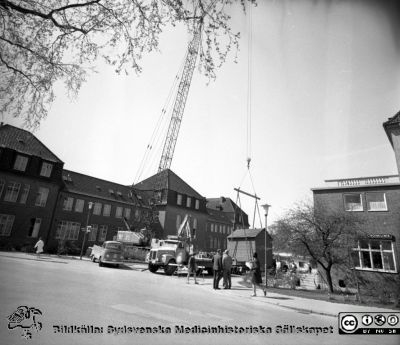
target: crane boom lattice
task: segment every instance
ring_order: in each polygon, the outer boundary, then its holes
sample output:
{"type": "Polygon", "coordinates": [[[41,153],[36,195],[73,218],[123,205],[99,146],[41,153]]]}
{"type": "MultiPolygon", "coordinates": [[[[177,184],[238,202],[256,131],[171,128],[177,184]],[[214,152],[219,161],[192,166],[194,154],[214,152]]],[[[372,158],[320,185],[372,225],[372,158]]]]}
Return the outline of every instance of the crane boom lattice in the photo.
{"type": "Polygon", "coordinates": [[[189,44],[183,69],[173,107],[170,121],[158,169],[158,172],[154,189],[154,198],[156,203],[161,202],[162,196],[162,191],[167,188],[167,181],[166,170],[170,168],[180,128],[188,94],[198,54],[201,37],[201,25],[198,25],[194,31],[193,37],[189,44]]]}
{"type": "Polygon", "coordinates": [[[182,74],[174,104],[166,138],[163,149],[158,171],[159,172],[170,168],[179,131],[186,103],[187,97],[191,82],[199,48],[200,38],[200,28],[198,27],[195,31],[192,39],[189,45],[187,54],[182,74]]]}

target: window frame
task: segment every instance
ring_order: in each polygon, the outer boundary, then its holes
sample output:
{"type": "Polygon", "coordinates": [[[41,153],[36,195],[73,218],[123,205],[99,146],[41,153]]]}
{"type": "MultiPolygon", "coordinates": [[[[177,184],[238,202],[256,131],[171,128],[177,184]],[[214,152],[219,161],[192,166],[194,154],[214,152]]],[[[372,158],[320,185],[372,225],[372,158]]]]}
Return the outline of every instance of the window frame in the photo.
{"type": "Polygon", "coordinates": [[[26,204],[29,195],[30,189],[30,185],[25,183],[21,191],[19,199],[19,203],[22,204],[26,204]]]}
{"type": "Polygon", "coordinates": [[[91,214],[96,215],[101,215],[102,213],[102,203],[98,202],[94,202],[93,209],[93,213],[91,214]]]}
{"type": "Polygon", "coordinates": [[[83,212],[85,205],[85,200],[81,199],[76,199],[74,210],[74,212],[83,213],[83,212]]]}
{"type": "Polygon", "coordinates": [[[387,201],[385,192],[375,191],[373,192],[367,192],[366,195],[366,208],[368,212],[383,212],[388,211],[387,201]],[[370,208],[370,204],[368,198],[369,195],[373,195],[371,194],[382,194],[383,196],[384,208],[380,209],[372,209],[370,208]]]}
{"type": "Polygon", "coordinates": [[[111,204],[104,204],[103,209],[102,215],[105,217],[110,217],[111,213],[111,208],[112,208],[111,204]]]}
{"type": "Polygon", "coordinates": [[[11,234],[15,219],[15,217],[14,215],[4,214],[0,214],[0,236],[5,236],[3,237],[10,236],[11,234]]]}
{"type": "Polygon", "coordinates": [[[3,200],[7,202],[17,202],[21,186],[21,183],[13,181],[12,181],[8,183],[4,197],[4,199],[3,200]]]}
{"type": "Polygon", "coordinates": [[[102,242],[106,241],[108,229],[108,226],[106,225],[100,225],[99,228],[98,240],[99,242],[104,241],[102,242]]]}
{"type": "Polygon", "coordinates": [[[353,192],[355,193],[343,193],[343,198],[344,210],[347,212],[363,212],[364,210],[364,206],[363,193],[359,193],[353,192]],[[350,203],[346,203],[346,197],[349,196],[355,196],[353,195],[358,195],[360,199],[360,203],[361,209],[348,208],[347,205],[350,203]]]}
{"type": "Polygon", "coordinates": [[[69,221],[62,220],[58,222],[56,232],[55,239],[67,240],[71,240],[73,241],[78,240],[81,226],[81,224],[82,223],[69,221]]]}
{"type": "Polygon", "coordinates": [[[65,211],[72,211],[73,207],[74,199],[73,197],[65,197],[63,203],[63,205],[62,210],[65,211]]]}
{"type": "Polygon", "coordinates": [[[398,266],[396,260],[396,254],[395,241],[392,239],[380,239],[366,238],[362,238],[357,241],[357,247],[352,247],[352,261],[354,269],[362,271],[382,272],[389,273],[398,273],[398,266]],[[394,268],[393,270],[385,268],[384,254],[391,254],[393,262],[394,268]],[[374,268],[374,260],[373,253],[379,253],[381,260],[382,268],[374,268]],[[364,266],[363,253],[369,254],[369,260],[371,267],[364,266]],[[360,242],[365,240],[368,244],[368,248],[361,247],[360,242]],[[383,243],[390,242],[390,250],[383,248],[383,243]],[[379,249],[372,248],[372,243],[379,242],[379,249]],[[358,253],[358,266],[356,266],[354,260],[357,256],[358,253]]]}
{"type": "Polygon", "coordinates": [[[43,161],[41,167],[40,176],[45,177],[51,177],[51,174],[53,170],[53,164],[45,161],[43,161]]]}
{"type": "Polygon", "coordinates": [[[28,164],[29,159],[30,158],[24,155],[18,154],[17,155],[15,158],[15,160],[13,166],[13,170],[22,171],[20,172],[25,172],[28,164]]]}
{"type": "Polygon", "coordinates": [[[38,190],[36,196],[35,202],[35,206],[42,207],[46,207],[47,202],[49,194],[49,188],[43,187],[38,187],[38,190]]]}
{"type": "Polygon", "coordinates": [[[123,207],[121,206],[116,206],[115,213],[115,218],[122,218],[123,214],[123,207]]]}

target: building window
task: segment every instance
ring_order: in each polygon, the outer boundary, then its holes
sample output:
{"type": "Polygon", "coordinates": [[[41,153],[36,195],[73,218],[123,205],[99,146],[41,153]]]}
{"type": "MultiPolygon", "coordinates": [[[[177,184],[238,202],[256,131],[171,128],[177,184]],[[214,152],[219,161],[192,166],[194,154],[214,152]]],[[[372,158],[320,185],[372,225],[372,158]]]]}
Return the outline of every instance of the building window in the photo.
{"type": "Polygon", "coordinates": [[[212,223],[211,222],[210,227],[211,232],[214,232],[214,224],[212,223]]]}
{"type": "Polygon", "coordinates": [[[84,200],[80,199],[77,199],[75,205],[75,212],[77,212],[82,213],[84,208],[84,200]]]}
{"type": "Polygon", "coordinates": [[[17,155],[17,156],[14,163],[13,169],[21,171],[25,171],[28,161],[28,157],[20,155],[17,155]]]}
{"type": "Polygon", "coordinates": [[[21,185],[20,183],[12,182],[10,182],[7,187],[6,192],[4,197],[4,201],[15,202],[17,201],[18,196],[21,185]]]}
{"type": "Polygon", "coordinates": [[[40,175],[46,177],[50,177],[52,171],[53,165],[53,164],[45,162],[43,162],[42,165],[40,173],[40,175]]]}
{"type": "Polygon", "coordinates": [[[99,231],[99,236],[98,240],[100,241],[104,241],[106,240],[107,232],[108,228],[107,225],[101,225],[99,231]]]}
{"type": "Polygon", "coordinates": [[[141,213],[139,209],[136,209],[135,212],[135,221],[140,221],[141,217],[141,213]]]}
{"type": "Polygon", "coordinates": [[[363,211],[362,194],[357,194],[353,193],[355,194],[344,194],[344,202],[345,210],[348,211],[363,211]]]}
{"type": "Polygon", "coordinates": [[[66,211],[72,211],[73,203],[74,199],[72,197],[68,197],[64,199],[63,206],[63,210],[66,211]]]}
{"type": "Polygon", "coordinates": [[[0,214],[0,236],[10,236],[15,216],[13,215],[0,214]]]}
{"type": "Polygon", "coordinates": [[[94,204],[93,211],[93,215],[101,215],[101,212],[102,204],[98,202],[95,202],[94,204]]]}
{"type": "Polygon", "coordinates": [[[58,224],[56,234],[56,239],[69,240],[77,240],[79,236],[80,227],[80,223],[75,222],[61,221],[58,224]]]}
{"type": "Polygon", "coordinates": [[[25,204],[27,200],[29,193],[30,189],[30,185],[26,184],[25,184],[22,190],[20,198],[20,202],[21,204],[25,204]]]}
{"type": "Polygon", "coordinates": [[[123,207],[117,206],[116,208],[115,217],[118,218],[122,218],[123,207]]]}
{"type": "Polygon", "coordinates": [[[182,220],[181,214],[180,216],[179,213],[176,218],[176,230],[178,231],[179,228],[181,224],[182,220]]]}
{"type": "Polygon", "coordinates": [[[4,180],[0,180],[0,198],[3,191],[5,185],[5,181],[4,180]]]}
{"type": "Polygon", "coordinates": [[[109,217],[111,213],[111,205],[109,204],[105,204],[103,208],[103,216],[109,217]]]}
{"type": "Polygon", "coordinates": [[[186,202],[186,207],[189,207],[187,208],[191,207],[191,197],[187,197],[186,202]]]}
{"type": "Polygon", "coordinates": [[[96,241],[98,229],[98,225],[96,224],[92,224],[91,227],[91,231],[89,233],[88,241],[92,241],[92,242],[96,241]]]}
{"type": "Polygon", "coordinates": [[[357,247],[353,249],[352,255],[354,267],[361,270],[367,270],[389,272],[396,273],[397,269],[395,257],[395,242],[390,240],[375,240],[363,239],[358,241],[357,247]]]}
{"type": "Polygon", "coordinates": [[[129,220],[130,218],[131,213],[131,209],[129,208],[125,208],[124,211],[124,217],[129,220]]]}
{"type": "Polygon", "coordinates": [[[37,238],[39,233],[40,228],[42,220],[41,218],[32,218],[31,221],[31,226],[29,230],[28,236],[33,238],[37,238]]]}
{"type": "Polygon", "coordinates": [[[35,205],[35,206],[44,207],[46,206],[49,190],[48,188],[40,187],[39,188],[36,196],[35,205]]]}
{"type": "Polygon", "coordinates": [[[177,205],[182,205],[182,195],[181,194],[177,194],[177,205]]]}
{"type": "Polygon", "coordinates": [[[195,209],[198,210],[199,208],[199,201],[197,198],[195,201],[195,209]]]}
{"type": "Polygon", "coordinates": [[[368,211],[387,211],[386,197],[384,192],[373,192],[371,193],[367,193],[366,195],[367,207],[368,211]]]}

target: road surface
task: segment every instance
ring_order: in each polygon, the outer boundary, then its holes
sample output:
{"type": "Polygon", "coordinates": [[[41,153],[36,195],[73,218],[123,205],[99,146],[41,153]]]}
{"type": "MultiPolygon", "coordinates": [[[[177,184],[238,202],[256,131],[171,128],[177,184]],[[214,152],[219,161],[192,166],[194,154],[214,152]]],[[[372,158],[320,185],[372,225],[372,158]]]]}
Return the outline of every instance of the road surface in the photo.
{"type": "Polygon", "coordinates": [[[213,290],[211,278],[199,278],[200,285],[186,284],[186,277],[169,277],[162,274],[153,274],[134,265],[122,268],[101,267],[87,260],[72,260],[44,257],[37,259],[32,254],[24,257],[1,255],[0,259],[1,281],[1,307],[0,338],[2,344],[205,344],[356,344],[398,344],[399,336],[388,335],[382,336],[338,335],[338,318],[313,314],[306,314],[266,303],[264,297],[250,298],[251,291],[238,284],[234,285],[232,290],[213,290]],[[31,310],[26,324],[39,326],[31,329],[19,327],[8,329],[19,323],[9,323],[8,318],[20,305],[41,311],[31,310]],[[301,327],[301,333],[295,333],[297,327],[301,327]],[[287,329],[286,333],[278,332],[287,329]],[[304,333],[308,330],[315,333],[304,333]]]}

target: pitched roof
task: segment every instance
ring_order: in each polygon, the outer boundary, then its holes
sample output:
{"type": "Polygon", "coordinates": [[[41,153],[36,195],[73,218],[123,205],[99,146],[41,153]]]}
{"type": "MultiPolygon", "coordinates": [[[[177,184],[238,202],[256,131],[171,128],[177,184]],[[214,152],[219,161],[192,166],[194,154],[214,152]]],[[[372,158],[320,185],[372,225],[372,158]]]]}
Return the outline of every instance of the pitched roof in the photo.
{"type": "Polygon", "coordinates": [[[256,237],[259,233],[264,231],[264,229],[237,229],[230,235],[226,237],[229,238],[233,238],[231,239],[238,238],[252,238],[256,237]]]}
{"type": "Polygon", "coordinates": [[[0,147],[6,147],[21,153],[26,154],[32,156],[36,156],[49,161],[59,163],[64,163],[53,153],[39,140],[30,132],[16,127],[8,124],[4,125],[0,125],[0,147]]]}
{"type": "Polygon", "coordinates": [[[159,176],[164,179],[163,184],[167,189],[175,191],[182,194],[188,195],[194,197],[198,199],[204,198],[195,190],[188,184],[170,169],[167,169],[150,177],[134,185],[134,187],[140,190],[145,190],[149,191],[153,190],[155,186],[156,180],[159,176]]]}
{"type": "Polygon", "coordinates": [[[384,125],[387,124],[400,123],[400,111],[398,112],[393,116],[388,119],[384,124],[384,125]]]}
{"type": "Polygon", "coordinates": [[[237,210],[240,210],[240,207],[229,198],[223,197],[219,197],[221,198],[207,198],[207,208],[216,210],[220,210],[226,212],[230,212],[234,213],[236,209],[237,210]]]}
{"type": "Polygon", "coordinates": [[[400,111],[399,111],[392,117],[391,117],[385,122],[383,124],[384,129],[390,142],[393,148],[393,140],[391,134],[389,133],[389,129],[398,128],[400,124],[400,111]]]}
{"type": "Polygon", "coordinates": [[[147,198],[141,193],[132,189],[132,187],[104,180],[68,170],[64,169],[62,174],[65,185],[65,190],[74,193],[83,194],[89,196],[106,199],[112,201],[122,202],[140,205],[148,205],[147,198]]]}

